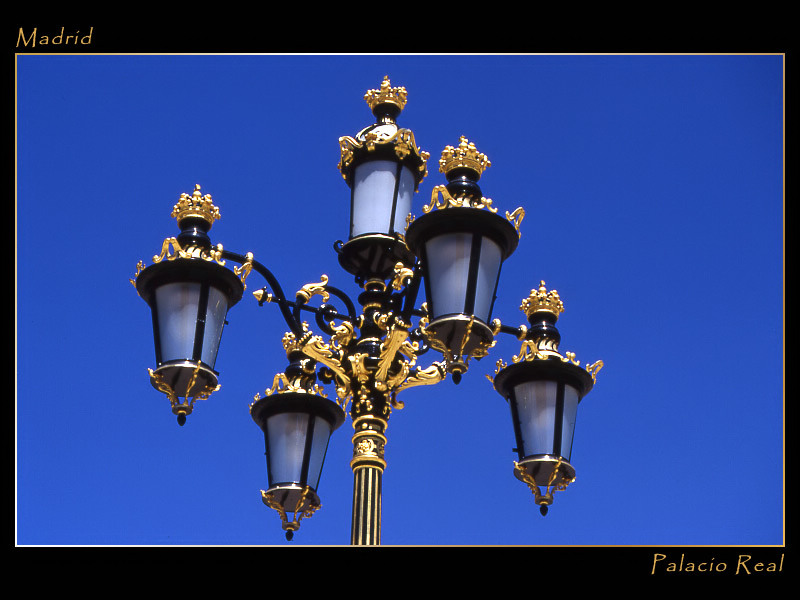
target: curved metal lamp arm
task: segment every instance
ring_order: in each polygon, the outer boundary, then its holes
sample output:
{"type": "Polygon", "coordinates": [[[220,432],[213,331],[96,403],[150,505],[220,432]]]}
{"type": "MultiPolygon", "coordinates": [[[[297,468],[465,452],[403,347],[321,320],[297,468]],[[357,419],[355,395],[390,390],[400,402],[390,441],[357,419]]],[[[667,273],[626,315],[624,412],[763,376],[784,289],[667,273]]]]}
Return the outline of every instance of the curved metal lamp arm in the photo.
{"type": "MultiPolygon", "coordinates": [[[[325,301],[318,307],[314,307],[307,304],[310,296],[306,297],[304,302],[296,302],[290,303],[293,307],[293,318],[296,322],[300,322],[300,311],[305,310],[310,311],[315,313],[316,323],[323,331],[329,335],[333,335],[335,331],[330,324],[331,319],[339,319],[355,324],[358,319],[357,312],[351,299],[341,290],[333,286],[327,285],[327,279],[324,279],[319,285],[315,294],[320,294],[325,293],[334,295],[344,303],[348,313],[347,315],[342,314],[332,305],[325,301]]],[[[327,299],[327,295],[322,297],[327,299]]]]}
{"type": "MultiPolygon", "coordinates": [[[[299,317],[299,310],[306,310],[316,313],[318,323],[325,318],[337,318],[353,322],[357,319],[355,308],[351,300],[340,290],[331,286],[326,286],[326,290],[342,300],[347,308],[348,315],[339,314],[331,305],[324,305],[319,308],[288,300],[276,277],[267,267],[249,255],[245,255],[222,249],[221,258],[230,260],[259,273],[267,282],[269,287],[272,291],[269,301],[277,304],[291,332],[299,338],[303,335],[302,321],[299,317]]],[[[327,324],[323,327],[327,329],[327,324]]]]}

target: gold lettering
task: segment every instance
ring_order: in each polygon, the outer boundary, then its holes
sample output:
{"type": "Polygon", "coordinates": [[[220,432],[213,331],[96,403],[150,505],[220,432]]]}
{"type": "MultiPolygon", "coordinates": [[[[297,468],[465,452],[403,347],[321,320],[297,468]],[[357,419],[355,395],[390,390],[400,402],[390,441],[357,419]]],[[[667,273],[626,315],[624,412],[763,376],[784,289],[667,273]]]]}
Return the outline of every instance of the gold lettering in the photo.
{"type": "Polygon", "coordinates": [[[752,557],[748,555],[739,555],[737,564],[736,573],[738,576],[740,568],[742,568],[749,574],[751,573],[745,563],[749,562],[752,557]]]}
{"type": "Polygon", "coordinates": [[[18,37],[16,46],[35,47],[37,44],[42,45],[54,44],[52,45],[69,44],[76,45],[79,43],[85,45],[92,44],[93,27],[90,27],[89,33],[81,37],[80,35],[81,31],[77,30],[74,34],[65,35],[65,27],[61,27],[60,33],[54,36],[42,35],[37,37],[38,31],[35,27],[30,34],[26,35],[23,28],[19,28],[18,37]]]}
{"type": "Polygon", "coordinates": [[[20,28],[17,42],[16,46],[19,47],[21,40],[24,46],[28,46],[29,42],[33,48],[36,44],[35,36],[37,32],[37,28],[34,28],[31,34],[28,39],[25,39],[24,33],[22,28],[20,28]]]}
{"type": "Polygon", "coordinates": [[[655,574],[656,563],[666,558],[666,555],[658,553],[657,552],[654,556],[653,567],[652,566],[651,574],[655,574]]]}

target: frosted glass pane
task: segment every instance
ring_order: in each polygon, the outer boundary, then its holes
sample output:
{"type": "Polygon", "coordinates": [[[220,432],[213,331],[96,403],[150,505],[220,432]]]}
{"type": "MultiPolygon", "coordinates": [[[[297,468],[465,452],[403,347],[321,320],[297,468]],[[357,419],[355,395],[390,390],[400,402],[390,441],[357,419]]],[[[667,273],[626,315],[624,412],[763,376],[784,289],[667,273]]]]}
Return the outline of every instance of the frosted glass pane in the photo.
{"type": "Polygon", "coordinates": [[[304,413],[282,413],[270,417],[267,421],[268,459],[271,479],[269,484],[295,482],[299,482],[308,425],[309,415],[304,413]]]}
{"type": "MultiPolygon", "coordinates": [[[[397,162],[383,160],[364,162],[355,169],[353,184],[353,222],[351,236],[356,236],[367,233],[390,233],[390,227],[397,169],[397,162]]],[[[402,234],[404,230],[406,217],[410,210],[413,191],[413,176],[408,169],[403,168],[401,178],[394,224],[403,224],[398,231],[402,234]],[[412,180],[409,191],[409,176],[412,180]]]]}
{"type": "Polygon", "coordinates": [[[412,202],[415,186],[415,178],[411,170],[404,166],[401,170],[397,201],[397,205],[393,225],[393,232],[404,233],[406,226],[406,219],[411,212],[412,202]]]}
{"type": "Polygon", "coordinates": [[[308,484],[316,490],[318,486],[326,453],[329,440],[332,432],[331,426],[323,417],[315,417],[314,436],[311,451],[308,472],[308,484]]]}
{"type": "Polygon", "coordinates": [[[564,397],[564,411],[562,429],[562,438],[561,455],[569,462],[570,459],[578,406],[579,398],[577,390],[571,386],[565,384],[564,397]]]}
{"type": "Polygon", "coordinates": [[[518,417],[523,443],[522,451],[524,456],[539,454],[553,454],[554,428],[556,406],[557,384],[551,381],[533,381],[523,383],[515,386],[514,391],[517,403],[518,417]]]}
{"type": "Polygon", "coordinates": [[[499,271],[501,266],[502,254],[501,248],[492,240],[484,237],[481,243],[481,249],[474,307],[474,315],[485,323],[489,323],[493,299],[499,271]]]}
{"type": "Polygon", "coordinates": [[[431,296],[430,301],[433,318],[451,313],[463,313],[464,309],[472,241],[472,233],[453,233],[439,236],[429,240],[426,244],[426,255],[428,275],[431,296]]]}
{"type": "Polygon", "coordinates": [[[197,317],[197,310],[200,292],[200,283],[177,282],[163,285],[157,288],[155,294],[158,317],[159,335],[161,346],[161,358],[163,362],[179,359],[192,359],[197,317]]]}
{"type": "Polygon", "coordinates": [[[209,290],[208,306],[205,324],[203,346],[201,360],[214,369],[214,367],[228,306],[226,297],[222,292],[212,286],[209,290]]]}

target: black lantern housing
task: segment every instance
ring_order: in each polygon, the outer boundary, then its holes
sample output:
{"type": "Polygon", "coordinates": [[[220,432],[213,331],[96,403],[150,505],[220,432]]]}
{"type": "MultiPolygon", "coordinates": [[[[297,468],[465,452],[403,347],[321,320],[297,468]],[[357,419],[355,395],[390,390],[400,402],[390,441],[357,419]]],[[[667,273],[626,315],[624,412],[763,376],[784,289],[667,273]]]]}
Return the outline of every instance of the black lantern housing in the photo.
{"type": "Polygon", "coordinates": [[[331,434],[344,422],[345,413],[335,402],[315,393],[286,391],[258,399],[251,407],[251,416],[264,432],[269,488],[261,493],[264,503],[280,512],[287,538],[291,540],[291,532],[298,528],[301,516],[310,514],[321,505],[317,492],[331,434]],[[291,523],[286,517],[287,512],[293,512],[296,516],[291,523]]]}
{"type": "Polygon", "coordinates": [[[337,248],[340,263],[344,269],[361,279],[388,278],[397,262],[412,266],[415,256],[408,250],[403,237],[411,212],[412,198],[425,174],[428,155],[417,147],[411,130],[398,127],[395,121],[405,105],[407,95],[404,87],[391,87],[389,80],[385,77],[380,90],[369,90],[365,97],[377,120],[374,124],[363,129],[354,137],[345,136],[339,139],[341,153],[340,170],[351,190],[349,240],[337,248]]]}
{"type": "Polygon", "coordinates": [[[593,387],[592,377],[586,370],[555,357],[542,360],[525,361],[510,365],[494,378],[495,388],[508,402],[510,408],[520,466],[524,468],[540,485],[557,485],[568,479],[574,479],[575,471],[570,464],[571,452],[579,402],[593,387]],[[561,466],[551,482],[555,467],[559,461],[561,466]]]}
{"type": "Polygon", "coordinates": [[[206,397],[218,387],[218,374],[214,369],[227,311],[241,299],[244,287],[240,279],[216,260],[207,235],[213,221],[211,199],[208,195],[201,199],[198,185],[192,197],[184,194],[173,212],[182,230],[178,237],[165,240],[162,255],[156,258],[157,262],[141,271],[135,281],[136,290],[151,308],[155,349],[156,369],[151,372],[151,384],[169,396],[179,422],[182,426],[193,408],[189,398],[206,397]],[[170,244],[175,248],[174,254],[166,254],[170,244]],[[178,398],[185,398],[183,403],[178,402],[178,398]]]}
{"type": "Polygon", "coordinates": [[[459,148],[446,147],[440,165],[449,183],[433,190],[442,194],[443,198],[424,208],[425,213],[409,225],[406,235],[407,246],[420,258],[424,275],[429,323],[427,333],[433,340],[432,345],[446,354],[449,371],[456,375],[466,370],[466,363],[471,356],[479,356],[492,342],[494,335],[490,325],[502,264],[516,249],[519,240],[518,223],[498,215],[488,199],[482,197],[478,181],[484,169],[490,165],[487,158],[462,136],[459,148]]]}
{"type": "Polygon", "coordinates": [[[564,307],[555,289],[548,293],[542,281],[539,290],[533,290],[521,307],[528,315],[530,327],[519,355],[514,357],[516,362],[500,369],[493,380],[495,389],[507,400],[511,414],[518,458],[515,471],[516,477],[530,485],[545,515],[547,505],[552,504],[552,492],[541,494],[538,488],[563,489],[575,478],[575,470],[570,462],[579,402],[592,390],[596,372],[602,365],[602,361],[582,369],[571,353],[564,357],[558,351],[560,336],[555,324],[564,307]]]}

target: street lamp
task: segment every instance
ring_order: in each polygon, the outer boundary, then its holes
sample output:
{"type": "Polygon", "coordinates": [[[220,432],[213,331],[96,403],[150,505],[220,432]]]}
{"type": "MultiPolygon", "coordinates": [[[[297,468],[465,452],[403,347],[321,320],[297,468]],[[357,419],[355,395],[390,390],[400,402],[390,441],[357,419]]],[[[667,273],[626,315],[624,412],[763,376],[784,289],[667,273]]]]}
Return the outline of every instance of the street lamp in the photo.
{"type": "Polygon", "coordinates": [[[341,154],[339,170],[351,189],[350,212],[350,237],[346,244],[337,243],[340,264],[349,272],[359,277],[387,277],[397,262],[412,264],[414,259],[403,240],[402,235],[412,214],[412,197],[427,172],[428,153],[418,149],[412,130],[398,127],[396,120],[406,103],[407,94],[404,88],[393,88],[387,76],[378,90],[369,90],[364,96],[377,121],[353,136],[344,136],[339,139],[341,154]]]}
{"type": "Polygon", "coordinates": [[[244,287],[241,281],[224,266],[218,251],[212,248],[207,233],[220,214],[209,195],[202,196],[198,185],[192,195],[182,194],[172,213],[181,229],[179,236],[164,241],[160,255],[154,257],[154,264],[137,273],[135,288],[151,308],[157,368],[150,371],[151,384],[168,396],[179,423],[183,425],[196,399],[207,398],[218,386],[218,375],[214,367],[227,311],[241,299],[244,287]]]}
{"type": "Polygon", "coordinates": [[[597,373],[603,365],[601,360],[581,368],[572,351],[563,356],[557,351],[561,338],[555,324],[564,306],[556,290],[546,291],[545,282],[541,280],[539,290],[532,290],[528,298],[524,299],[520,308],[527,315],[530,328],[526,328],[520,353],[514,356],[511,366],[499,360],[493,381],[495,388],[509,403],[519,461],[515,462],[514,475],[529,486],[543,515],[547,513],[547,508],[553,501],[553,492],[564,490],[575,478],[575,471],[570,462],[571,452],[579,402],[592,390],[597,373]]]}
{"type": "Polygon", "coordinates": [[[409,246],[421,260],[426,289],[427,305],[430,322],[426,329],[431,345],[445,355],[448,370],[457,384],[471,357],[482,357],[493,343],[494,333],[489,326],[502,263],[516,249],[519,239],[519,225],[524,213],[520,208],[512,215],[508,212],[505,219],[498,215],[491,200],[483,197],[478,181],[491,161],[462,135],[458,148],[446,146],[440,161],[440,169],[446,176],[448,184],[434,188],[431,203],[423,208],[424,214],[409,226],[405,236],[409,246]]]}
{"type": "Polygon", "coordinates": [[[133,284],[152,309],[157,368],[149,371],[153,386],[167,395],[181,426],[198,398],[207,399],[219,386],[214,364],[227,311],[241,299],[250,272],[258,272],[267,284],[252,293],[260,306],[276,304],[288,327],[282,340],[289,364],[250,405],[250,414],[265,436],[268,487],[260,492],[263,503],[278,512],[288,539],[320,507],[319,484],[330,437],[349,414],[353,427],[351,468],[354,476],[351,545],[380,544],[382,476],[387,464],[384,451],[391,412],[405,407],[397,395],[413,387],[437,384],[451,375],[456,384],[468,369],[470,359],[486,357],[502,332],[523,341],[522,349],[509,366],[500,358],[492,383],[511,408],[518,458],[514,474],[529,485],[543,509],[552,502],[552,489],[563,489],[575,474],[569,463],[577,404],[592,387],[602,361],[581,368],[571,352],[560,356],[555,322],[563,305],[555,292],[547,293],[543,285],[522,303],[531,326],[510,327],[491,318],[502,265],[518,247],[523,208],[501,214],[477,183],[490,162],[466,137],[443,150],[439,166],[448,183],[436,186],[421,216],[415,220],[410,201],[427,173],[428,153],[418,149],[412,132],[396,123],[408,97],[405,88],[392,86],[387,76],[379,88],[364,95],[377,121],[354,136],[341,136],[339,169],[350,190],[350,227],[348,241],[334,244],[340,264],[362,289],[355,302],[324,275],[287,297],[273,273],[250,253],[240,254],[212,245],[207,232],[220,213],[207,193],[182,194],[173,211],[182,232],[165,240],[151,267],[139,262],[133,284]],[[417,363],[429,350],[440,357],[423,366],[417,363]],[[417,295],[423,283],[427,302],[417,305],[417,295]],[[228,260],[240,265],[231,270],[224,266],[228,260]],[[302,317],[313,316],[313,327],[302,317]]]}

